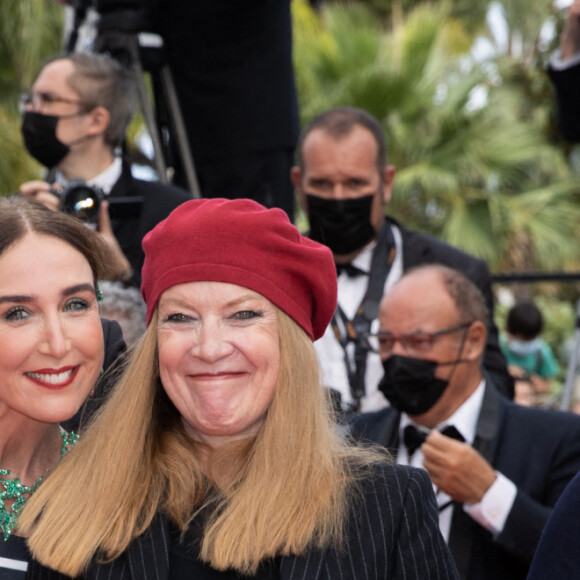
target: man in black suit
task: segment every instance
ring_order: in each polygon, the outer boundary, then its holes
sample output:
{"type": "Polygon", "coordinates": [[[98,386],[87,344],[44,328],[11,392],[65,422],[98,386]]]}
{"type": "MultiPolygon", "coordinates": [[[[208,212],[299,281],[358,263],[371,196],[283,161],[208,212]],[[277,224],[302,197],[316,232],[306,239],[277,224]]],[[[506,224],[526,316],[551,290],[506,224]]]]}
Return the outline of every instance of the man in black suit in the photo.
{"type": "Polygon", "coordinates": [[[290,0],[254,0],[247,2],[216,0],[209,2],[185,2],[181,0],[148,1],[157,9],[155,23],[163,39],[168,62],[173,74],[177,94],[181,102],[185,128],[190,144],[203,197],[251,198],[268,207],[281,207],[293,220],[295,197],[289,175],[299,131],[298,106],[292,59],[292,34],[290,0]]]}
{"type": "Polygon", "coordinates": [[[455,270],[439,265],[419,266],[405,275],[382,300],[379,313],[380,329],[376,337],[384,372],[380,387],[391,403],[391,407],[355,417],[351,426],[353,434],[385,445],[394,455],[398,463],[424,467],[430,475],[440,508],[440,528],[448,543],[461,577],[468,580],[516,580],[525,578],[539,537],[552,508],[565,487],[580,468],[580,417],[567,413],[519,406],[499,395],[492,381],[484,377],[480,367],[486,342],[487,310],[483,296],[476,286],[455,270]]]}
{"type": "Polygon", "coordinates": [[[497,329],[493,321],[493,301],[488,267],[484,262],[434,238],[409,229],[391,218],[385,218],[385,206],[390,200],[396,169],[387,163],[384,132],[377,120],[364,111],[351,108],[340,108],[327,111],[318,116],[303,130],[299,143],[299,165],[292,169],[292,180],[302,205],[310,220],[310,237],[329,246],[333,252],[338,272],[338,310],[324,337],[316,345],[322,368],[324,384],[340,393],[343,408],[368,411],[383,407],[388,403],[377,388],[382,372],[379,357],[368,350],[364,334],[376,330],[378,302],[408,268],[424,263],[442,263],[460,270],[484,292],[490,314],[488,324],[488,340],[484,362],[487,371],[492,373],[499,390],[513,398],[513,381],[507,371],[507,366],[499,346],[497,329]]]}
{"type": "Polygon", "coordinates": [[[135,179],[129,167],[117,153],[123,139],[133,111],[134,80],[121,64],[108,56],[82,53],[73,53],[48,60],[33,85],[31,94],[25,99],[22,129],[25,144],[30,154],[51,171],[46,181],[37,180],[21,184],[20,194],[36,199],[54,210],[59,210],[60,198],[52,192],[66,187],[71,180],[81,179],[101,190],[106,197],[98,217],[98,230],[112,249],[116,260],[117,279],[139,286],[144,255],[140,244],[146,233],[168,216],[171,211],[191,197],[186,191],[169,185],[135,179]],[[130,203],[118,203],[119,197],[130,203]]]}
{"type": "Polygon", "coordinates": [[[571,142],[580,142],[580,10],[580,0],[574,0],[568,11],[568,15],[560,39],[560,46],[558,51],[552,56],[548,72],[555,87],[558,110],[560,128],[564,138],[571,142]]]}

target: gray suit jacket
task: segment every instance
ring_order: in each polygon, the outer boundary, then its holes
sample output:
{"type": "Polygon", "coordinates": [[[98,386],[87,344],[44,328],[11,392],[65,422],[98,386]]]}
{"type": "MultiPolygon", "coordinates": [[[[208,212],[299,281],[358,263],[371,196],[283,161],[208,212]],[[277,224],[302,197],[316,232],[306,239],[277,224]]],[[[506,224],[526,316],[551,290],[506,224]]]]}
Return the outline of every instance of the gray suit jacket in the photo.
{"type": "MultiPolygon", "coordinates": [[[[434,580],[457,579],[457,574],[448,549],[439,531],[436,505],[429,477],[422,470],[385,463],[375,469],[373,475],[362,482],[360,498],[353,498],[344,549],[313,550],[304,556],[280,558],[279,577],[284,580],[380,580],[423,580],[427,578],[434,580]]],[[[167,520],[162,516],[158,516],[147,532],[133,542],[122,556],[111,564],[94,564],[82,578],[89,580],[169,580],[169,548],[170,537],[167,520]]],[[[31,561],[26,578],[30,580],[64,580],[68,578],[31,561]]],[[[239,578],[233,573],[230,578],[239,578]]]]}

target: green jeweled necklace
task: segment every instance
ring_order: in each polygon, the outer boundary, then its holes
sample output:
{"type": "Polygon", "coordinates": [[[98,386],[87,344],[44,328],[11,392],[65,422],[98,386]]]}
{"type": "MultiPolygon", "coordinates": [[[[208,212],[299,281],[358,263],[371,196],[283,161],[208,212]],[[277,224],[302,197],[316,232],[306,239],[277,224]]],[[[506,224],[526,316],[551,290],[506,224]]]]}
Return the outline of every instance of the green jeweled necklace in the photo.
{"type": "MultiPolygon", "coordinates": [[[[29,497],[35,492],[43,480],[44,476],[39,477],[31,486],[24,486],[17,477],[13,478],[5,477],[10,475],[10,470],[4,470],[0,469],[0,483],[3,488],[0,492],[0,528],[3,533],[5,542],[7,541],[12,531],[16,526],[18,515],[29,497]],[[6,500],[13,500],[17,500],[6,508],[6,500]]],[[[61,429],[62,445],[62,457],[66,453],[67,449],[77,443],[79,436],[73,432],[69,433],[61,429]]]]}

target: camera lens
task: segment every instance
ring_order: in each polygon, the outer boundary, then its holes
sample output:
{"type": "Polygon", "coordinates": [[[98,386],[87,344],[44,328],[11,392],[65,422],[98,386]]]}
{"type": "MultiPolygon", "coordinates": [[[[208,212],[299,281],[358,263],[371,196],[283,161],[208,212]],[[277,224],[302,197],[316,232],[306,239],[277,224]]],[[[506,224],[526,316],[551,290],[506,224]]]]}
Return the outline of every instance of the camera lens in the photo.
{"type": "Polygon", "coordinates": [[[98,220],[98,216],[101,202],[101,197],[98,191],[91,187],[86,185],[78,185],[67,190],[62,200],[62,210],[76,217],[89,224],[96,224],[98,220]]]}

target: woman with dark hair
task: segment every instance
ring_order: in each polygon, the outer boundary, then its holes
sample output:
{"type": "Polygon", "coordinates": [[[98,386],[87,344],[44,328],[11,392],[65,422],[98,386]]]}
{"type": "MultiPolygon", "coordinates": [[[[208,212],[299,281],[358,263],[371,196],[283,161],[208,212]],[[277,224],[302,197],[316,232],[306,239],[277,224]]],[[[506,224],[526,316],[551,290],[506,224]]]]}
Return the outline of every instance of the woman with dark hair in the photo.
{"type": "Polygon", "coordinates": [[[106,273],[109,255],[96,234],[76,219],[47,209],[38,203],[17,196],[0,199],[0,537],[0,577],[7,579],[24,578],[28,557],[24,542],[15,532],[20,511],[47,475],[76,441],[77,435],[62,429],[59,424],[75,414],[94,387],[103,363],[103,333],[97,307],[97,278],[106,273]]]}
{"type": "Polygon", "coordinates": [[[33,497],[19,523],[37,562],[31,565],[28,578],[49,579],[72,577],[145,580],[200,578],[322,578],[393,579],[456,578],[455,568],[439,530],[433,491],[425,471],[391,464],[379,449],[352,446],[333,420],[312,342],[322,335],[336,307],[336,272],[330,249],[300,235],[281,209],[268,209],[250,200],[203,199],[184,203],[146,236],[142,291],[147,305],[147,329],[114,393],[77,446],[33,497]]]}

